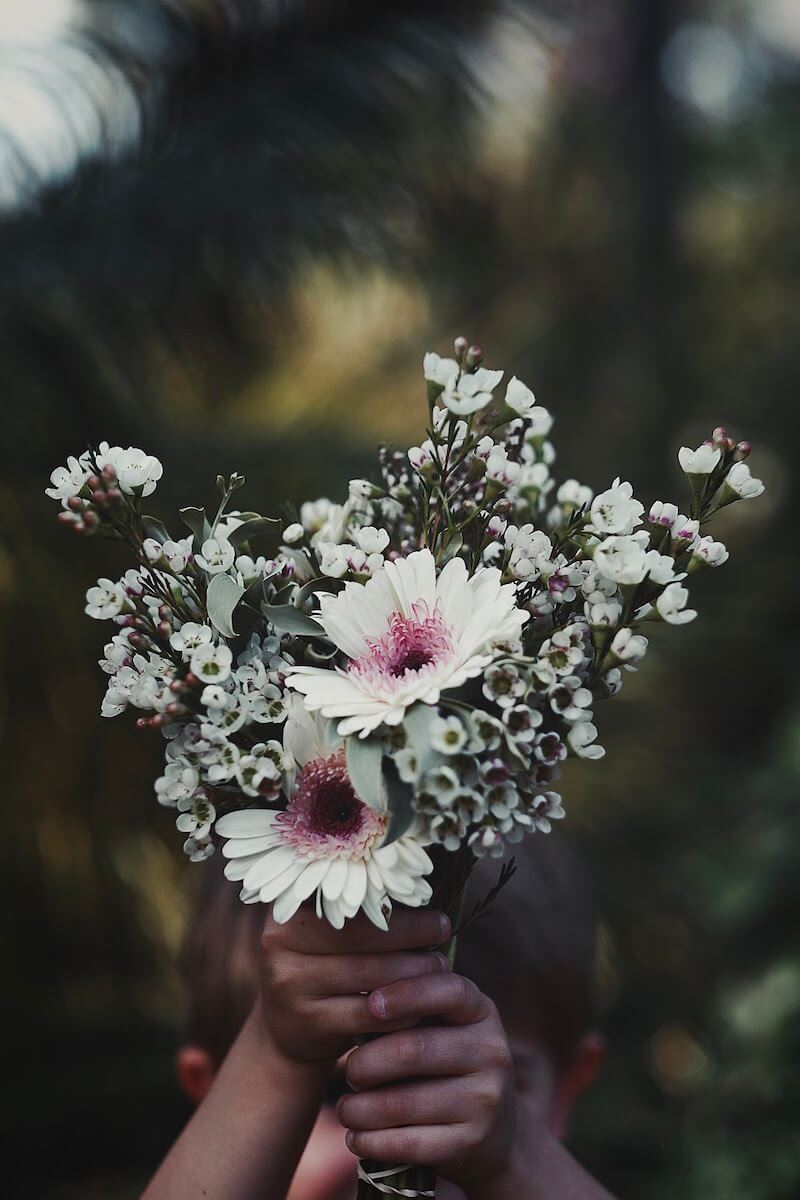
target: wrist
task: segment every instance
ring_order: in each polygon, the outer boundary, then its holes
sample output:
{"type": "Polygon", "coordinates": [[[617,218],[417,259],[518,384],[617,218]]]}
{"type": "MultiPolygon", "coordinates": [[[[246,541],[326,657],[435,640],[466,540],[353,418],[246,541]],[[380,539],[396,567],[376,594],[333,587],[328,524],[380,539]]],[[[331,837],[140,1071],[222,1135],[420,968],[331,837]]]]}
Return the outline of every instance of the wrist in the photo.
{"type": "Polygon", "coordinates": [[[266,1066],[271,1077],[287,1085],[303,1080],[310,1084],[317,1083],[322,1091],[336,1070],[336,1059],[312,1060],[304,1060],[293,1056],[281,1047],[267,1023],[260,1002],[256,1002],[243,1029],[243,1034],[250,1042],[256,1055],[266,1066]]]}

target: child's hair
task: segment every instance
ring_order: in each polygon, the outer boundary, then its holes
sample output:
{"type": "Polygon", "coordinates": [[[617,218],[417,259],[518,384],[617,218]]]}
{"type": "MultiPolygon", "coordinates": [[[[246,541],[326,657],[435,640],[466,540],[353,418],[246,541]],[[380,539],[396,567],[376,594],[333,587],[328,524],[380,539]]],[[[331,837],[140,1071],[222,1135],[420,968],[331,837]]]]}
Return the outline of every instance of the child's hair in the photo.
{"type": "MultiPolygon", "coordinates": [[[[531,835],[513,849],[518,870],[491,905],[487,914],[468,924],[458,942],[456,966],[495,1001],[506,1027],[515,1032],[535,1032],[557,1067],[567,1063],[581,1036],[591,1027],[594,1014],[594,926],[588,882],[576,858],[555,835],[531,835]]],[[[236,886],[224,879],[219,861],[207,864],[197,909],[188,929],[183,954],[188,1006],[187,1037],[190,1043],[207,1049],[217,1063],[221,1062],[243,1024],[257,994],[258,945],[265,912],[263,906],[241,904],[236,886]]],[[[465,917],[495,884],[501,867],[497,860],[479,860],[470,879],[464,910],[465,917]]]]}

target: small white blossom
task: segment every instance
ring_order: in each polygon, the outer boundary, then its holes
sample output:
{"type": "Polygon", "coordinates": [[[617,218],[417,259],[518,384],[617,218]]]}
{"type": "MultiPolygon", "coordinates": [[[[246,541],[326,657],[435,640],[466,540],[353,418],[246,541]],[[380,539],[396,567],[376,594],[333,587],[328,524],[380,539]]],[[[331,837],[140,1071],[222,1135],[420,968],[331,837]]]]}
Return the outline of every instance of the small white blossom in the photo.
{"type": "Polygon", "coordinates": [[[594,552],[593,562],[599,572],[621,586],[630,586],[638,584],[645,578],[648,568],[646,553],[640,541],[630,536],[611,536],[599,545],[594,552]]]}
{"type": "Polygon", "coordinates": [[[130,607],[123,588],[120,583],[112,581],[106,578],[100,578],[96,585],[87,589],[85,610],[86,614],[92,618],[102,620],[115,618],[125,611],[130,607]]]}
{"type": "Polygon", "coordinates": [[[610,648],[611,653],[629,669],[634,669],[634,664],[640,661],[646,653],[649,640],[644,636],[635,633],[628,627],[619,630],[615,635],[610,648]]]}
{"type": "Polygon", "coordinates": [[[447,717],[438,717],[431,723],[430,736],[430,741],[432,748],[446,755],[459,754],[467,742],[467,732],[463,724],[456,715],[447,717]]]}
{"type": "Polygon", "coordinates": [[[429,352],[424,355],[423,364],[424,377],[427,382],[435,383],[444,388],[451,378],[458,375],[459,366],[455,359],[443,358],[434,352],[429,352]]]}
{"type": "Polygon", "coordinates": [[[593,602],[587,601],[584,606],[584,612],[587,620],[592,628],[613,628],[617,626],[622,614],[622,604],[615,600],[601,600],[593,602]]]}
{"type": "Polygon", "coordinates": [[[670,624],[677,625],[688,623],[698,615],[696,611],[685,607],[689,597],[688,589],[679,583],[670,583],[655,601],[655,608],[661,619],[670,624]]]}
{"type": "Polygon", "coordinates": [[[644,510],[642,504],[633,497],[632,485],[628,482],[622,483],[618,477],[609,489],[597,495],[592,502],[589,512],[590,520],[586,527],[589,531],[599,534],[629,535],[640,522],[641,515],[644,510]]]}
{"type": "Polygon", "coordinates": [[[744,462],[737,462],[730,469],[723,484],[721,504],[728,503],[734,500],[755,498],[761,495],[765,489],[762,481],[752,476],[748,465],[744,462]]]}
{"type": "Polygon", "coordinates": [[[189,657],[194,650],[201,646],[210,644],[213,639],[213,629],[208,625],[191,622],[186,622],[177,630],[170,635],[170,644],[173,649],[183,654],[184,659],[189,657]]]}
{"type": "Polygon", "coordinates": [[[703,566],[715,567],[723,564],[729,559],[729,552],[723,543],[715,540],[710,536],[696,539],[691,548],[691,560],[689,570],[695,570],[703,566]]]}
{"type": "Polygon", "coordinates": [[[179,815],[176,820],[176,826],[179,831],[188,834],[197,841],[202,841],[208,838],[216,815],[215,807],[207,798],[204,793],[200,792],[190,799],[183,799],[178,802],[179,815]]]}
{"type": "Polygon", "coordinates": [[[190,661],[192,673],[204,683],[217,683],[222,682],[229,676],[232,659],[232,652],[226,644],[200,644],[192,653],[190,661]]]}
{"type": "Polygon", "coordinates": [[[530,419],[536,437],[546,437],[552,426],[552,419],[549,413],[545,408],[536,405],[534,393],[519,379],[514,377],[508,382],[505,398],[506,405],[521,417],[530,419]]]}
{"type": "Polygon", "coordinates": [[[213,855],[215,848],[213,843],[209,838],[199,839],[191,834],[184,843],[183,849],[189,858],[191,862],[203,862],[213,855]]]}
{"type": "Polygon", "coordinates": [[[289,525],[284,529],[282,536],[284,542],[289,545],[294,545],[302,541],[305,535],[305,531],[302,524],[297,522],[289,525]]]}
{"type": "Polygon", "coordinates": [[[590,504],[593,497],[593,491],[590,487],[580,484],[576,479],[568,479],[561,484],[556,494],[557,502],[562,506],[574,509],[580,508],[590,504]]]}
{"type": "Polygon", "coordinates": [[[664,585],[685,577],[685,573],[675,574],[675,560],[669,555],[663,555],[655,550],[651,550],[646,553],[647,571],[647,576],[654,584],[664,585]]]}
{"type": "Polygon", "coordinates": [[[695,450],[685,447],[681,447],[678,453],[679,465],[685,474],[699,477],[710,475],[719,463],[721,455],[721,450],[709,444],[704,444],[695,450]]]}
{"type": "Polygon", "coordinates": [[[570,748],[576,756],[591,759],[598,759],[604,756],[605,750],[602,746],[596,743],[597,730],[594,724],[589,720],[580,720],[567,732],[567,741],[570,748]]]}
{"type": "Polygon", "coordinates": [[[67,461],[67,465],[55,468],[51,474],[50,478],[52,486],[45,489],[45,494],[54,500],[64,501],[78,495],[86,482],[90,472],[72,455],[67,461]]]}
{"type": "Polygon", "coordinates": [[[660,525],[666,528],[671,528],[679,515],[678,506],[670,502],[656,501],[651,506],[648,516],[648,523],[660,525]]]}
{"type": "Polygon", "coordinates": [[[373,526],[365,526],[355,532],[355,540],[360,549],[367,555],[382,554],[389,544],[390,538],[389,534],[386,530],[377,528],[373,526]]]}
{"type": "Polygon", "coordinates": [[[214,575],[226,571],[233,565],[235,557],[235,550],[225,538],[213,537],[204,541],[200,553],[196,555],[196,563],[209,574],[214,575]]]}
{"type": "Polygon", "coordinates": [[[492,392],[502,379],[503,371],[491,371],[484,368],[480,368],[473,373],[464,372],[459,375],[452,375],[447,380],[442,397],[444,404],[449,411],[460,416],[469,415],[486,407],[493,399],[492,392]]]}
{"type": "Polygon", "coordinates": [[[151,495],[163,473],[163,467],[158,459],[135,447],[105,447],[101,446],[97,459],[99,466],[108,465],[113,466],[116,471],[120,489],[127,494],[139,493],[144,497],[151,495]]]}
{"type": "Polygon", "coordinates": [[[341,578],[349,570],[348,555],[351,549],[348,545],[338,545],[334,543],[321,542],[317,545],[321,574],[334,578],[341,578]]]}
{"type": "Polygon", "coordinates": [[[183,573],[191,558],[193,537],[189,537],[178,540],[168,540],[163,543],[162,550],[163,556],[170,570],[176,574],[183,573]]]}
{"type": "Polygon", "coordinates": [[[699,520],[695,519],[691,519],[679,513],[672,525],[672,539],[678,542],[692,542],[698,534],[699,530],[699,520]]]}

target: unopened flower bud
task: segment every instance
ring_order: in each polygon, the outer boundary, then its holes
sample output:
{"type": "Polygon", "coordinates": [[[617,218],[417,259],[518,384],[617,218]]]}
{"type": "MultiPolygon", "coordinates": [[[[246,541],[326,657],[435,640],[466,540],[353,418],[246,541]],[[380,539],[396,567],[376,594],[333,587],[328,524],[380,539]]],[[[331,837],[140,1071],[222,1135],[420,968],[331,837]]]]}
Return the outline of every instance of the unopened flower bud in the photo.
{"type": "Polygon", "coordinates": [[[140,633],[132,631],[128,635],[128,640],[135,649],[144,650],[149,647],[149,640],[140,633]]]}
{"type": "Polygon", "coordinates": [[[466,361],[468,366],[471,367],[477,366],[482,361],[483,355],[482,349],[476,345],[471,345],[467,351],[466,356],[466,361]]]}
{"type": "Polygon", "coordinates": [[[495,501],[493,508],[494,513],[503,516],[507,515],[511,510],[511,502],[507,497],[502,497],[495,501]]]}
{"type": "Polygon", "coordinates": [[[84,513],[82,519],[85,526],[89,529],[95,529],[99,524],[99,519],[96,513],[90,510],[84,513]]]}
{"type": "Polygon", "coordinates": [[[189,671],[184,677],[184,684],[189,688],[195,688],[200,685],[200,681],[196,675],[189,671]]]}
{"type": "Polygon", "coordinates": [[[177,702],[172,702],[167,705],[167,713],[173,716],[183,715],[188,711],[185,705],[177,702]]]}
{"type": "Polygon", "coordinates": [[[739,442],[738,442],[735,448],[735,456],[737,461],[743,461],[749,457],[752,448],[750,442],[744,440],[739,442]]]}
{"type": "Polygon", "coordinates": [[[99,509],[107,509],[109,505],[107,494],[104,491],[98,490],[91,493],[91,502],[99,509]]]}
{"type": "Polygon", "coordinates": [[[87,527],[84,522],[80,519],[76,519],[73,524],[74,532],[80,535],[84,535],[87,531],[87,527]]]}
{"type": "Polygon", "coordinates": [[[104,480],[109,483],[114,483],[117,479],[117,472],[114,466],[107,463],[102,469],[102,475],[104,480]]]}
{"type": "Polygon", "coordinates": [[[62,510],[57,517],[58,522],[66,526],[74,526],[76,519],[74,514],[65,510],[62,510]]]}
{"type": "Polygon", "coordinates": [[[728,437],[727,432],[723,426],[717,426],[712,433],[712,443],[716,446],[723,447],[727,441],[728,437]]]}
{"type": "Polygon", "coordinates": [[[179,679],[173,679],[168,686],[169,686],[169,690],[178,695],[184,693],[187,689],[184,681],[179,679]]]}
{"type": "Polygon", "coordinates": [[[116,506],[120,505],[123,501],[121,490],[114,488],[108,490],[107,497],[109,504],[116,506]]]}
{"type": "Polygon", "coordinates": [[[454,349],[456,356],[459,361],[467,351],[469,344],[467,338],[462,335],[456,338],[454,342],[454,349]]]}
{"type": "Polygon", "coordinates": [[[78,513],[83,512],[86,506],[85,502],[78,497],[72,496],[67,501],[67,507],[73,512],[78,513]]]}
{"type": "Polygon", "coordinates": [[[98,490],[102,486],[100,477],[96,474],[92,474],[87,477],[86,483],[89,489],[93,492],[98,490]]]}
{"type": "Polygon", "coordinates": [[[157,628],[159,634],[163,639],[167,639],[173,631],[171,623],[165,620],[160,622],[157,628]]]}
{"type": "Polygon", "coordinates": [[[138,729],[143,730],[150,728],[150,719],[145,717],[141,717],[136,720],[135,724],[138,729]]]}

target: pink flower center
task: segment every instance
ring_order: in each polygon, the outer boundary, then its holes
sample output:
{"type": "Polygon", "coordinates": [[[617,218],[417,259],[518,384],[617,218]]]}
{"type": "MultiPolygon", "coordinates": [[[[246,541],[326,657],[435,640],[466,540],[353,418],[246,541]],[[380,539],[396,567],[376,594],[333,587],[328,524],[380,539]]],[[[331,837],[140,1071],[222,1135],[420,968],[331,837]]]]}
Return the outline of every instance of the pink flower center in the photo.
{"type": "Polygon", "coordinates": [[[438,605],[431,614],[427,602],[421,601],[412,606],[413,615],[408,617],[398,612],[391,614],[388,631],[381,639],[369,639],[367,652],[349,665],[348,670],[359,675],[377,674],[399,680],[412,672],[416,673],[451,656],[454,649],[451,633],[443,618],[438,605]]]}
{"type": "Polygon", "coordinates": [[[304,766],[297,777],[294,794],[285,811],[278,814],[275,823],[282,835],[282,840],[312,857],[339,853],[351,858],[361,858],[386,827],[386,818],[362,803],[355,793],[346,770],[344,750],[332,756],[316,759],[304,766]]]}

